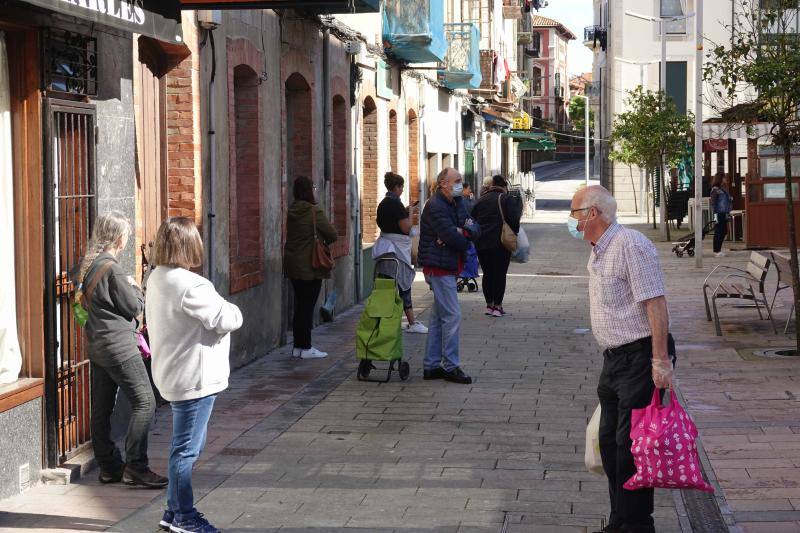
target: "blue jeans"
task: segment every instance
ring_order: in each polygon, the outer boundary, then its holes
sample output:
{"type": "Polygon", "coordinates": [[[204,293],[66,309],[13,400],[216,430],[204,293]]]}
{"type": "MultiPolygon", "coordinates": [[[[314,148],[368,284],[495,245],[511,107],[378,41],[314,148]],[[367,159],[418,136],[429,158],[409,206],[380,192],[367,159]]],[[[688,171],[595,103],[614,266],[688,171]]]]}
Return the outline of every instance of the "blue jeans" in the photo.
{"type": "Polygon", "coordinates": [[[173,432],[168,467],[168,509],[175,513],[175,521],[183,521],[195,517],[198,513],[194,505],[193,492],[191,482],[192,469],[202,450],[206,441],[208,423],[216,397],[216,394],[201,398],[190,400],[171,402],[171,406],[173,417],[173,432]]]}
{"type": "Polygon", "coordinates": [[[434,296],[428,327],[428,332],[424,365],[424,369],[431,370],[441,367],[448,372],[459,366],[459,333],[461,314],[456,285],[456,276],[426,276],[426,281],[433,290],[434,296]]]}

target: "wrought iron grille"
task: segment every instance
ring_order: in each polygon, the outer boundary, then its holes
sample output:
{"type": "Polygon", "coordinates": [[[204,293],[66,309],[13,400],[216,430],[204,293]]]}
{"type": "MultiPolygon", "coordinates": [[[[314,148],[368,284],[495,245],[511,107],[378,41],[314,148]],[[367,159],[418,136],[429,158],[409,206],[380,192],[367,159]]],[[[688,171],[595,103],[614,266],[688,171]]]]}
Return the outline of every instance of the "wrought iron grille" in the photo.
{"type": "Polygon", "coordinates": [[[59,463],[67,460],[80,451],[90,440],[90,380],[90,367],[86,352],[86,342],[83,331],[78,327],[71,311],[71,304],[77,283],[76,275],[90,237],[95,210],[95,109],[90,105],[49,100],[47,148],[50,172],[48,178],[48,223],[46,229],[49,262],[47,273],[52,276],[47,285],[49,293],[47,310],[50,327],[48,357],[52,358],[47,365],[54,370],[49,373],[50,379],[56,381],[48,389],[56,395],[55,415],[57,420],[47,420],[57,432],[56,443],[50,442],[50,446],[57,446],[59,463]]]}
{"type": "Polygon", "coordinates": [[[97,77],[98,73],[97,56],[97,42],[96,38],[60,29],[52,28],[45,31],[46,57],[44,73],[45,78],[44,83],[46,90],[65,93],[92,96],[97,95],[97,77]]]}

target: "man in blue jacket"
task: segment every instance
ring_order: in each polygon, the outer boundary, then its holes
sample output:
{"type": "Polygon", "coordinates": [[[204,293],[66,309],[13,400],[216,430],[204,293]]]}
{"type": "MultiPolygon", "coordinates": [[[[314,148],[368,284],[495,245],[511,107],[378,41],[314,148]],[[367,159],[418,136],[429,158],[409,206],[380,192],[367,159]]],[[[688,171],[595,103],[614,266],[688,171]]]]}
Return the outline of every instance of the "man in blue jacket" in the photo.
{"type": "Polygon", "coordinates": [[[459,365],[459,331],[461,316],[455,279],[463,266],[464,255],[469,245],[469,238],[474,238],[479,232],[479,228],[466,218],[466,212],[461,206],[463,187],[462,175],[454,168],[446,168],[438,174],[435,192],[425,206],[421,217],[418,259],[423,268],[424,275],[434,294],[434,299],[431,312],[424,364],[424,379],[444,379],[455,383],[472,384],[472,378],[463,372],[459,365]]]}

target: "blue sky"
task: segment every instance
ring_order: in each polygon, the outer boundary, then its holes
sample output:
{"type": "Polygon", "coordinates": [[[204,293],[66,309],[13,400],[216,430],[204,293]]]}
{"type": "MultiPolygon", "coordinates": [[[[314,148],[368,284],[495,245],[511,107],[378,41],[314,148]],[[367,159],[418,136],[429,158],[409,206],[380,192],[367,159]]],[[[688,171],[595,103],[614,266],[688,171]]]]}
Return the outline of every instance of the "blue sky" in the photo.
{"type": "Polygon", "coordinates": [[[593,17],[592,0],[549,0],[549,6],[539,10],[538,14],[559,21],[569,28],[576,36],[576,40],[570,42],[568,53],[568,72],[572,75],[591,71],[593,54],[588,48],[583,45],[583,28],[593,24],[593,17]]]}

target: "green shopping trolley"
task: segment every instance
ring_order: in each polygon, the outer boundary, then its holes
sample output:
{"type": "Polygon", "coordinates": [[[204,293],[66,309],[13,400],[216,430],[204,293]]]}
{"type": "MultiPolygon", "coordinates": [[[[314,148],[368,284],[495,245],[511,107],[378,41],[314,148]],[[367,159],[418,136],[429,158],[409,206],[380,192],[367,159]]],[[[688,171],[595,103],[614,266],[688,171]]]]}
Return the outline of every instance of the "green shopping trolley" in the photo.
{"type": "MultiPolygon", "coordinates": [[[[403,305],[395,279],[378,278],[376,274],[373,279],[374,287],[367,301],[358,324],[356,334],[356,351],[359,362],[357,377],[360,381],[390,382],[392,372],[396,370],[402,380],[408,379],[410,372],[409,363],[402,360],[403,346],[402,327],[403,305]],[[376,370],[375,361],[388,362],[386,379],[368,379],[372,370],[376,370]]],[[[377,258],[376,263],[376,273],[378,263],[385,261],[395,261],[398,273],[401,263],[395,258],[377,258]]]]}

